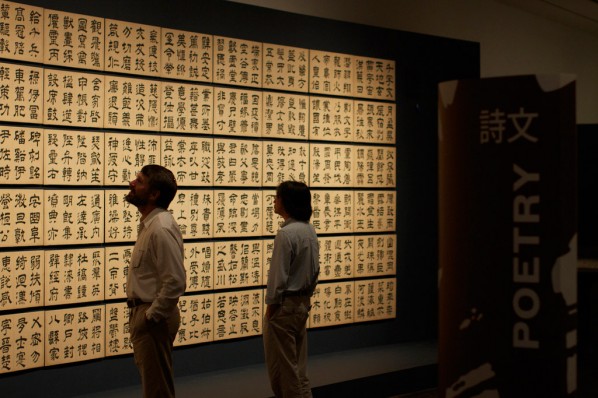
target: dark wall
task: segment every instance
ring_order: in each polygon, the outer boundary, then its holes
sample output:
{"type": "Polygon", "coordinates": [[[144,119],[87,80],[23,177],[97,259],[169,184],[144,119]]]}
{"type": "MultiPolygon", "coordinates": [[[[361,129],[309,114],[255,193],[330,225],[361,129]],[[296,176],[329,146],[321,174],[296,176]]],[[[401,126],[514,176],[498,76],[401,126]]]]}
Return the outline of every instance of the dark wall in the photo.
{"type": "Polygon", "coordinates": [[[587,258],[598,259],[598,124],[578,125],[578,174],[579,178],[578,183],[578,248],[580,258],[587,258]]]}
{"type": "MultiPolygon", "coordinates": [[[[309,330],[310,355],[407,341],[435,339],[437,335],[438,202],[437,153],[437,85],[440,81],[480,77],[479,43],[461,41],[298,15],[224,1],[202,0],[84,0],[24,0],[18,2],[58,10],[235,38],[387,59],[396,60],[397,133],[397,319],[309,330]]],[[[3,397],[28,396],[65,397],[139,383],[132,356],[120,357],[28,371],[0,377],[0,390],[3,397]]],[[[181,376],[263,362],[261,336],[242,340],[234,340],[175,349],[175,375],[181,376]]]]}

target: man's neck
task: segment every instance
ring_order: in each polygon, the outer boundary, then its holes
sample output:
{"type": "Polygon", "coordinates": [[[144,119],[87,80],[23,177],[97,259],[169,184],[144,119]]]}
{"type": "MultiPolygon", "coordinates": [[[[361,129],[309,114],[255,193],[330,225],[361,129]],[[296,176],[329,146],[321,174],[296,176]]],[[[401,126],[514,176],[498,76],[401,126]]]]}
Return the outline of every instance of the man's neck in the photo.
{"type": "Polygon", "coordinates": [[[157,208],[157,206],[153,204],[146,204],[146,205],[138,207],[138,211],[140,212],[141,216],[141,221],[143,221],[153,210],[157,208]]]}

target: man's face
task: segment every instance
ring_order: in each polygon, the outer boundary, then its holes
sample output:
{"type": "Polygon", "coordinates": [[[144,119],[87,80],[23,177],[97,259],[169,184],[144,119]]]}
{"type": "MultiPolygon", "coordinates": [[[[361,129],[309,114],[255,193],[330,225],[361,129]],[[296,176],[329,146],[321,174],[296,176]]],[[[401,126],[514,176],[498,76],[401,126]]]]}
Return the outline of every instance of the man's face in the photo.
{"type": "Polygon", "coordinates": [[[129,182],[130,191],[125,198],[126,201],[137,207],[144,206],[148,204],[151,192],[148,182],[148,178],[140,172],[138,172],[135,179],[129,182]]]}
{"type": "Polygon", "coordinates": [[[276,194],[274,201],[274,210],[275,214],[281,215],[281,210],[283,210],[284,209],[281,198],[277,195],[276,194]]]}

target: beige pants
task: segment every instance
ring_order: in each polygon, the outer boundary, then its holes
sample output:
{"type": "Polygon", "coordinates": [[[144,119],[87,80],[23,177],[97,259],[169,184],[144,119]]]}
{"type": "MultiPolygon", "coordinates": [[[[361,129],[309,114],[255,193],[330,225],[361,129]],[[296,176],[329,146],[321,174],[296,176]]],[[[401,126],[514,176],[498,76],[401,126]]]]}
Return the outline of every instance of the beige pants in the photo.
{"type": "Polygon", "coordinates": [[[180,324],[180,314],[177,307],[168,319],[164,319],[159,322],[146,319],[145,313],[149,306],[149,303],[132,308],[129,321],[130,334],[133,347],[135,362],[140,373],[144,398],[156,397],[175,397],[174,380],[172,361],[172,355],[173,343],[180,324]]]}
{"type": "Polygon", "coordinates": [[[272,390],[277,398],[297,397],[306,398],[312,397],[307,371],[307,338],[306,325],[310,303],[309,297],[286,297],[277,311],[268,319],[264,319],[263,335],[265,358],[272,390]]]}

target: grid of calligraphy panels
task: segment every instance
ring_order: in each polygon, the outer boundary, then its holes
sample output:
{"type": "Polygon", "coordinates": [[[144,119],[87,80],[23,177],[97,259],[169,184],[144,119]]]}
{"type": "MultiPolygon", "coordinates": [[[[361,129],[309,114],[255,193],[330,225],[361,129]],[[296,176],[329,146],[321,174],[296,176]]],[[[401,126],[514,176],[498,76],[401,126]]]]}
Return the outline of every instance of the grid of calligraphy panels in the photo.
{"type": "Polygon", "coordinates": [[[273,210],[274,188],[284,180],[304,181],[312,187],[313,223],[319,236],[321,273],[308,326],[319,327],[395,317],[396,284],[396,138],[395,61],[252,41],[51,10],[0,0],[0,60],[0,96],[0,314],[4,352],[0,373],[131,353],[126,298],[126,279],[140,214],[124,200],[128,184],[144,164],[159,163],[173,170],[180,188],[170,207],[184,235],[188,293],[179,301],[182,323],[175,345],[187,345],[261,334],[264,292],[270,263],[274,236],[283,222],[273,210]]]}

